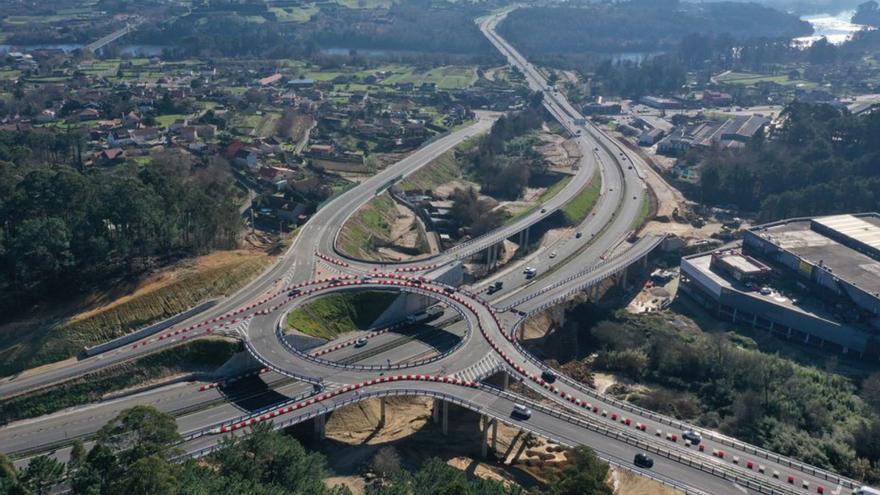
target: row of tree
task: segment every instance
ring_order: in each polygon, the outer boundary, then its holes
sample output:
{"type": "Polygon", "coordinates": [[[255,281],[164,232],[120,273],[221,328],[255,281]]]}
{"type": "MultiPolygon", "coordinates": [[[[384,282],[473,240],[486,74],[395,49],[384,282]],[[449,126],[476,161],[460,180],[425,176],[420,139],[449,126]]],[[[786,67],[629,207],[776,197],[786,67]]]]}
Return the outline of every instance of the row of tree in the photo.
{"type": "MultiPolygon", "coordinates": [[[[328,475],[326,460],[321,454],[307,452],[295,439],[273,429],[269,423],[257,423],[247,436],[224,438],[219,449],[201,461],[189,460],[176,464],[168,460],[180,453],[176,447],[181,440],[173,417],[146,406],[137,406],[122,413],[98,432],[95,445],[87,452],[80,441],[75,444],[66,465],[50,457],[40,456],[33,458],[25,470],[20,471],[0,454],[0,495],[44,495],[66,478],[74,495],[225,495],[351,495],[345,486],[330,488],[323,482],[328,475]]],[[[437,459],[429,460],[414,472],[401,470],[399,458],[391,448],[379,451],[372,464],[374,471],[382,477],[381,483],[372,484],[366,489],[369,495],[525,495],[522,489],[493,480],[475,479],[437,459]]],[[[613,493],[607,482],[608,465],[598,459],[589,448],[579,448],[569,453],[569,463],[557,478],[536,495],[609,495],[613,493]]]]}
{"type": "Polygon", "coordinates": [[[699,198],[703,203],[719,205],[733,204],[747,211],[756,210],[762,220],[856,211],[876,210],[880,200],[880,143],[876,138],[880,133],[880,111],[858,116],[829,106],[793,102],[781,114],[784,124],[774,140],[757,139],[742,150],[731,151],[713,150],[695,153],[684,160],[701,165],[699,198]]]}
{"type": "MultiPolygon", "coordinates": [[[[111,173],[99,170],[83,171],[64,165],[48,166],[0,162],[0,285],[7,288],[2,292],[19,303],[47,296],[69,296],[92,283],[115,273],[123,274],[141,269],[150,259],[203,253],[214,248],[228,248],[236,245],[241,224],[236,201],[239,195],[230,177],[228,165],[219,161],[197,162],[179,154],[160,154],[149,165],[139,170],[134,166],[123,166],[111,173]]],[[[51,152],[30,147],[24,154],[51,152]]]]}

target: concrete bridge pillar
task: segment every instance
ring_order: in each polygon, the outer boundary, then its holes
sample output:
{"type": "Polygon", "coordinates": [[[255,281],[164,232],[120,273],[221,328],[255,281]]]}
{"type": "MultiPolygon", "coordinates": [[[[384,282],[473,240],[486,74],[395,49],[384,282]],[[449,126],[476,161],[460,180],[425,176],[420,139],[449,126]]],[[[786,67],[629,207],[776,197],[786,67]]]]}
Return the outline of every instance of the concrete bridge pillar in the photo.
{"type": "Polygon", "coordinates": [[[326,414],[320,414],[314,418],[314,431],[317,438],[322,440],[326,438],[326,414]]]}
{"type": "Polygon", "coordinates": [[[432,416],[432,420],[434,424],[439,423],[440,419],[440,410],[441,404],[440,406],[441,399],[433,399],[432,416]]]}
{"type": "Polygon", "coordinates": [[[482,435],[481,438],[481,457],[486,458],[488,454],[487,450],[488,444],[489,418],[485,416],[481,416],[480,420],[481,430],[482,435]]]}
{"type": "Polygon", "coordinates": [[[647,271],[648,265],[648,257],[647,255],[643,257],[640,262],[642,272],[643,271],[647,271]]]}
{"type": "Polygon", "coordinates": [[[481,416],[481,428],[482,432],[481,447],[481,454],[484,459],[488,456],[489,438],[489,432],[491,428],[491,447],[493,453],[497,451],[497,432],[498,422],[496,419],[485,416],[481,416]]]}
{"type": "Polygon", "coordinates": [[[448,402],[442,399],[442,433],[444,436],[448,435],[448,402]]]}
{"type": "Polygon", "coordinates": [[[380,426],[384,426],[386,423],[386,400],[384,397],[380,398],[380,420],[379,422],[380,426]]]}
{"type": "Polygon", "coordinates": [[[502,374],[503,377],[502,390],[507,390],[509,387],[509,382],[510,376],[508,373],[504,372],[502,374]]]}

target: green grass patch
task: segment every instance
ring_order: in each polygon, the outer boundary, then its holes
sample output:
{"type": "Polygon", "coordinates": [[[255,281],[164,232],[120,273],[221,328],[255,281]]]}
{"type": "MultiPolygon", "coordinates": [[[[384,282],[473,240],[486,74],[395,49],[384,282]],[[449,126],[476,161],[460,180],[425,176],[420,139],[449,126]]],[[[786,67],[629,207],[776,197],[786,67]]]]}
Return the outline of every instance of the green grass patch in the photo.
{"type": "Polygon", "coordinates": [[[761,74],[741,72],[731,72],[715,78],[720,82],[729,84],[746,85],[753,85],[764,82],[771,82],[782,85],[799,85],[803,87],[816,87],[815,83],[799,79],[791,80],[786,74],[777,75],[761,74]]]}
{"type": "Polygon", "coordinates": [[[164,128],[170,127],[175,121],[185,119],[189,116],[181,114],[169,114],[155,117],[157,126],[164,128]]]}
{"type": "Polygon", "coordinates": [[[439,156],[430,163],[405,178],[398,185],[403,191],[429,191],[437,187],[448,183],[461,177],[463,172],[459,156],[473,149],[477,144],[479,138],[471,138],[439,156]]]}
{"type": "Polygon", "coordinates": [[[638,215],[633,223],[633,229],[636,230],[640,228],[648,219],[651,213],[651,198],[649,194],[646,194],[643,198],[642,204],[638,215]]]}
{"type": "Polygon", "coordinates": [[[597,171],[593,176],[590,181],[578,194],[578,195],[565,205],[562,210],[568,223],[572,225],[576,225],[582,222],[589,214],[597,202],[600,194],[601,182],[600,176],[597,171]]]}
{"type": "Polygon", "coordinates": [[[391,234],[391,216],[395,208],[395,202],[386,191],[363,206],[344,224],[339,237],[339,249],[345,254],[352,257],[358,258],[375,256],[374,238],[379,238],[385,240],[389,239],[391,234]]]}
{"type": "Polygon", "coordinates": [[[159,352],[134,361],[110,367],[94,373],[86,375],[60,385],[0,402],[0,424],[52,413],[62,409],[98,401],[109,393],[141,385],[147,382],[168,377],[182,373],[212,370],[220,366],[236,352],[238,346],[234,343],[218,339],[216,340],[200,340],[181,346],[159,352]]]}
{"type": "Polygon", "coordinates": [[[343,333],[358,330],[366,329],[388,308],[398,295],[392,292],[373,291],[332,294],[320,298],[310,302],[292,311],[288,316],[288,326],[308,335],[330,340],[343,333]]]}
{"type": "Polygon", "coordinates": [[[274,7],[269,9],[275,14],[277,21],[282,23],[293,22],[300,23],[309,21],[313,16],[320,12],[320,8],[314,3],[310,3],[303,6],[286,8],[274,7]]]}

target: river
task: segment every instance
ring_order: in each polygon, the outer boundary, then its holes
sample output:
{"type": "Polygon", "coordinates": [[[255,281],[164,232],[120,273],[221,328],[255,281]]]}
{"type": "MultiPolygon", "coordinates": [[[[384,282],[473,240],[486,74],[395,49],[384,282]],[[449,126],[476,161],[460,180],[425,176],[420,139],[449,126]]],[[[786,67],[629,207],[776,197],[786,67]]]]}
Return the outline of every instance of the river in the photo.
{"type": "Polygon", "coordinates": [[[825,36],[831,44],[841,44],[849,40],[854,33],[866,27],[866,26],[851,23],[851,19],[854,14],[854,10],[846,10],[833,15],[831,14],[818,14],[801,16],[801,19],[811,24],[814,30],[814,35],[797,38],[793,40],[796,45],[806,47],[825,36]]]}

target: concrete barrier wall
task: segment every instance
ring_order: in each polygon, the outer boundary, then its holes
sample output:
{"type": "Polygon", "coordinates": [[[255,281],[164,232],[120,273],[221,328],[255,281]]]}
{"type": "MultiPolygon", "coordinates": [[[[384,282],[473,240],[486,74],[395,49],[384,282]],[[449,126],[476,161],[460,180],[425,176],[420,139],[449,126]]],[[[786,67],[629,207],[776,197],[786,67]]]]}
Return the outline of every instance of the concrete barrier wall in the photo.
{"type": "Polygon", "coordinates": [[[84,348],[83,355],[89,357],[120,347],[162,331],[178,323],[207,310],[216,305],[220,299],[214,299],[199,304],[185,311],[167,319],[104,343],[91,347],[84,348]]]}

